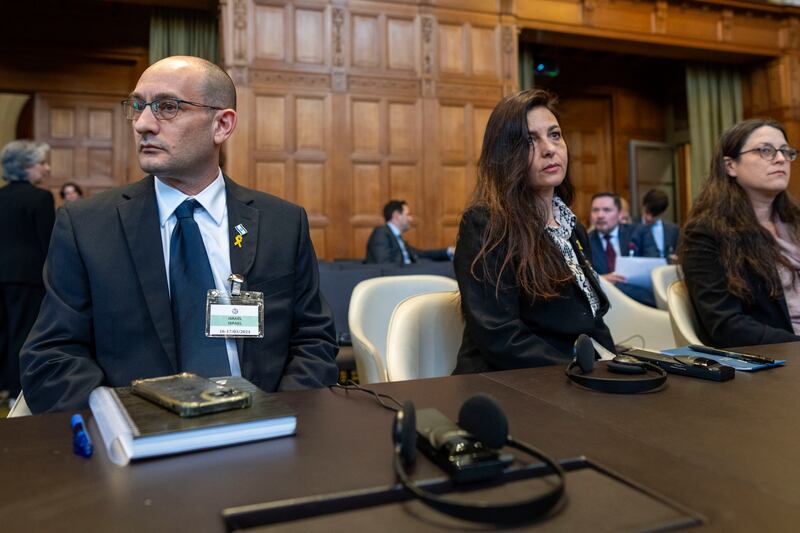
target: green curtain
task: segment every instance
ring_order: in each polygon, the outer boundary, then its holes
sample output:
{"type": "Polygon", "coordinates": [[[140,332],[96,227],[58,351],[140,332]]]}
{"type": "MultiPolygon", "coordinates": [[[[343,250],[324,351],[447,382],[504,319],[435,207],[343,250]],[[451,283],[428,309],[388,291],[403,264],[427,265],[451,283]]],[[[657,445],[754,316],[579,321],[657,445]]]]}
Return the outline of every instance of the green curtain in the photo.
{"type": "Polygon", "coordinates": [[[204,58],[214,63],[218,63],[218,50],[219,46],[218,23],[215,12],[162,8],[154,8],[151,14],[149,48],[149,60],[151,64],[159,60],[172,55],[190,55],[204,58]]]}
{"type": "Polygon", "coordinates": [[[534,86],[534,64],[533,45],[529,43],[524,43],[520,42],[519,65],[519,71],[520,89],[523,90],[532,89],[534,86]]]}
{"type": "Polygon", "coordinates": [[[741,75],[735,67],[725,67],[713,65],[686,65],[686,83],[691,152],[691,198],[696,197],[708,174],[713,151],[722,132],[742,119],[741,75]]]}

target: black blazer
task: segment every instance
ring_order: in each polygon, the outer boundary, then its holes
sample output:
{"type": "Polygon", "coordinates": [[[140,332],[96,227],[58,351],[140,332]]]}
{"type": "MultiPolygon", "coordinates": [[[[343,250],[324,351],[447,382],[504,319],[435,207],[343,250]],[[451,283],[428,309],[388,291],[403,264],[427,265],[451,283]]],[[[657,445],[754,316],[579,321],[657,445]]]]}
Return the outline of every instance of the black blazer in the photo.
{"type": "Polygon", "coordinates": [[[0,188],[0,283],[18,283],[42,285],[42,272],[55,217],[54,198],[50,192],[37,188],[25,180],[24,182],[11,182],[0,188]]]}
{"type": "Polygon", "coordinates": [[[754,290],[754,302],[748,303],[733,295],[728,289],[725,275],[720,260],[719,236],[715,235],[706,226],[692,225],[684,230],[682,261],[684,279],[699,321],[698,335],[704,344],[719,347],[727,347],[800,341],[800,337],[794,334],[786,303],[783,297],[775,299],[769,297],[764,282],[752,272],[746,272],[746,282],[754,290]]]}
{"type": "MultiPolygon", "coordinates": [[[[21,378],[26,399],[34,412],[84,408],[90,392],[99,385],[126,386],[134,379],[172,374],[178,371],[175,343],[153,178],[149,176],[139,182],[73,203],[59,210],[45,269],[46,295],[37,321],[21,352],[21,378]]],[[[303,389],[332,385],[337,379],[335,330],[330,310],[320,295],[316,259],[309,235],[308,222],[304,209],[272,196],[244,188],[225,178],[230,244],[231,271],[245,275],[244,290],[261,291],[264,295],[265,337],[237,342],[242,375],[266,391],[303,389]],[[234,246],[236,224],[242,223],[248,230],[241,247],[234,246]]]]}
{"type": "MultiPolygon", "coordinates": [[[[454,260],[454,266],[462,301],[462,310],[466,323],[455,374],[559,364],[564,364],[571,360],[573,345],[579,334],[586,333],[614,352],[614,343],[602,317],[608,310],[609,304],[584,254],[584,250],[588,250],[588,242],[584,228],[578,224],[571,237],[573,247],[587,277],[602,303],[597,316],[593,316],[588,301],[576,282],[568,283],[561,288],[559,296],[553,299],[532,301],[520,293],[514,279],[513,266],[505,271],[501,280],[501,289],[497,294],[494,282],[476,279],[469,270],[480,249],[489,213],[485,209],[473,208],[465,212],[461,222],[454,260]]],[[[490,271],[502,257],[503,250],[499,249],[489,255],[490,271]]],[[[477,263],[475,273],[480,277],[483,265],[477,263]]]]}
{"type": "MultiPolygon", "coordinates": [[[[388,263],[403,264],[403,260],[402,251],[396,237],[389,226],[385,224],[373,229],[368,241],[366,249],[366,263],[388,263]]],[[[417,262],[419,258],[423,258],[440,261],[449,260],[446,248],[427,250],[422,250],[415,248],[406,242],[405,244],[412,262],[417,262]]]]}

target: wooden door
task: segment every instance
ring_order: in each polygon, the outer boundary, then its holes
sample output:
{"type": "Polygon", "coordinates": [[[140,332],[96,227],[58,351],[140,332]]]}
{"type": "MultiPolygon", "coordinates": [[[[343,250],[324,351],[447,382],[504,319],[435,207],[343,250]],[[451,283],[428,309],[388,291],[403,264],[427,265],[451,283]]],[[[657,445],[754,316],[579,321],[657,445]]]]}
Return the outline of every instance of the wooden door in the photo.
{"type": "Polygon", "coordinates": [[[607,97],[580,96],[563,100],[559,106],[562,130],[569,149],[569,168],[570,178],[575,187],[576,193],[573,209],[579,220],[588,225],[592,195],[599,192],[608,191],[614,192],[613,167],[611,133],[611,100],[607,97]]]}
{"type": "Polygon", "coordinates": [[[81,185],[85,195],[104,190],[122,184],[128,172],[127,168],[132,144],[131,135],[128,122],[124,119],[119,96],[96,96],[48,93],[37,93],[35,98],[34,117],[34,135],[36,139],[48,143],[51,147],[51,159],[52,175],[46,186],[52,190],[59,202],[58,192],[63,182],[72,181],[81,185]]]}

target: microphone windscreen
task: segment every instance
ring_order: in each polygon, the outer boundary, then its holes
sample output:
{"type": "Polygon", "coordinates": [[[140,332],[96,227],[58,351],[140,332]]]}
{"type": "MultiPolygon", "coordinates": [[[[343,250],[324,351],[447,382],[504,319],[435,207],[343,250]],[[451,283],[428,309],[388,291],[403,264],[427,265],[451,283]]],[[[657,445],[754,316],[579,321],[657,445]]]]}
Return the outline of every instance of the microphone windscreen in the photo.
{"type": "Polygon", "coordinates": [[[595,349],[590,337],[585,334],[581,334],[577,339],[574,346],[574,354],[580,368],[583,373],[588,373],[592,371],[595,360],[595,349]]]}
{"type": "Polygon", "coordinates": [[[500,449],[506,444],[508,437],[508,424],[506,416],[495,400],[488,396],[479,394],[472,397],[464,402],[459,412],[458,425],[463,429],[467,431],[491,449],[500,449]]]}

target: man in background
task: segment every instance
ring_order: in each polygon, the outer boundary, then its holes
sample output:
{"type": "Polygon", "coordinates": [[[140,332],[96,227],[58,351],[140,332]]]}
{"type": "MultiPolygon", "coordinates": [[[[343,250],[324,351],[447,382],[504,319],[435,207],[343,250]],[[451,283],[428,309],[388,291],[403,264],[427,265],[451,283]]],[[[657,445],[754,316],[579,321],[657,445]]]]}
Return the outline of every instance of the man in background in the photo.
{"type": "Polygon", "coordinates": [[[15,140],[6,145],[0,153],[3,177],[8,184],[0,189],[0,391],[6,391],[12,402],[20,392],[19,358],[20,350],[35,322],[44,293],[42,271],[54,223],[54,199],[52,193],[34,186],[50,176],[50,168],[48,160],[49,148],[47,144],[25,140],[15,140]]]}
{"type": "Polygon", "coordinates": [[[452,260],[454,247],[428,250],[420,250],[408,244],[403,240],[402,235],[410,229],[413,219],[409,206],[404,200],[391,200],[384,206],[383,213],[386,224],[375,228],[368,239],[365,263],[382,263],[405,264],[415,263],[421,258],[439,261],[452,260]]]}
{"type": "Polygon", "coordinates": [[[305,210],[278,198],[236,185],[219,167],[221,145],[232,135],[237,121],[235,87],[228,74],[212,63],[196,57],[174,56],[155,63],[144,72],[123,107],[132,127],[140,166],[149,175],[135,183],[66,204],[59,210],[45,269],[45,297],[35,325],[20,355],[24,395],[33,413],[84,408],[93,389],[99,386],[129,386],[132,380],[188,372],[207,377],[229,375],[243,376],[265,391],[306,389],[331,385],[337,380],[335,329],[329,308],[319,294],[318,271],[305,210]],[[228,292],[232,273],[245,278],[241,289],[263,294],[263,338],[212,338],[205,335],[207,293],[210,288],[228,292]]]}
{"type": "Polygon", "coordinates": [[[627,279],[615,271],[617,258],[621,256],[640,257],[658,257],[658,250],[651,234],[646,227],[636,224],[624,224],[620,222],[621,204],[620,197],[614,193],[603,192],[593,195],[591,206],[591,223],[595,228],[588,234],[591,248],[591,261],[595,271],[608,281],[612,283],[629,296],[644,304],[655,307],[655,298],[651,290],[627,283],[627,279]]]}
{"type": "Polygon", "coordinates": [[[651,189],[644,196],[642,202],[642,221],[652,234],[659,253],[659,257],[670,258],[674,257],[675,252],[677,249],[679,237],[679,228],[676,224],[662,220],[662,216],[669,205],[669,199],[667,194],[663,191],[659,189],[651,189]]]}

